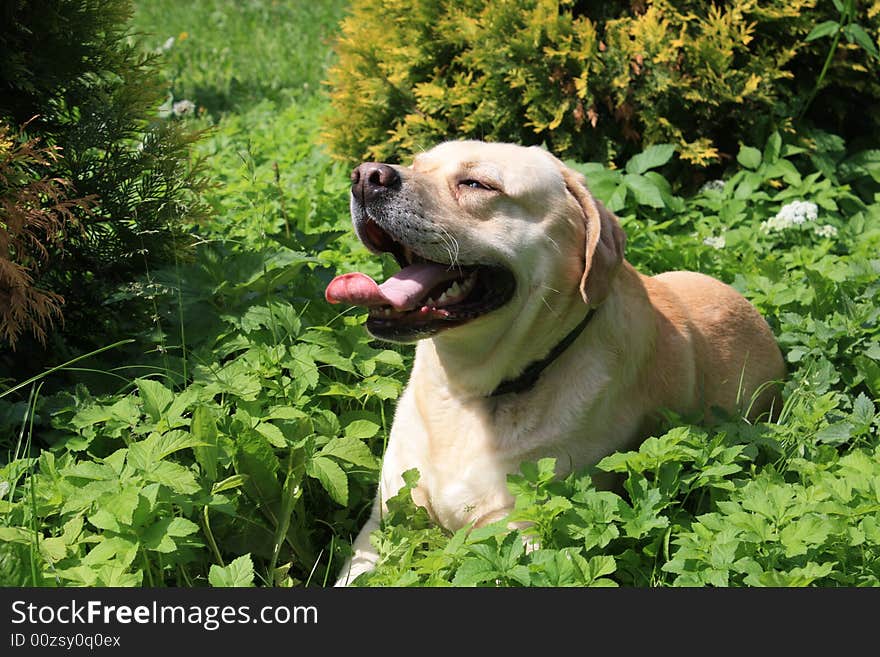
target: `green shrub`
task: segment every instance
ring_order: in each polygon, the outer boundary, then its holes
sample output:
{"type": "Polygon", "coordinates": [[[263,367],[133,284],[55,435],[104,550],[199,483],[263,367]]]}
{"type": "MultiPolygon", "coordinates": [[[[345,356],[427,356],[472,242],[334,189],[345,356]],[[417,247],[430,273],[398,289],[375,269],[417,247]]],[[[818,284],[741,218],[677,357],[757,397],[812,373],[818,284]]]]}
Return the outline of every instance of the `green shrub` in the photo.
{"type": "MultiPolygon", "coordinates": [[[[818,23],[840,17],[832,3],[813,0],[737,0],[723,4],[672,0],[594,3],[569,0],[470,0],[454,3],[431,0],[388,0],[377,13],[374,3],[356,0],[337,44],[338,64],[329,72],[333,110],[328,113],[326,139],[338,157],[395,161],[447,138],[468,137],[546,145],[558,154],[579,159],[609,161],[636,153],[649,144],[668,142],[678,145],[682,159],[702,166],[735,154],[738,142],[761,143],[774,129],[787,127],[809,100],[830,46],[827,39],[804,40],[818,23]]],[[[863,110],[880,100],[880,66],[871,51],[880,27],[880,1],[860,8],[855,16],[865,36],[842,38],[808,116],[840,134],[869,134],[880,126],[880,114],[863,110]]]]}
{"type": "MultiPolygon", "coordinates": [[[[64,240],[46,242],[47,258],[36,282],[40,287],[63,296],[66,340],[93,336],[102,345],[118,326],[118,318],[96,310],[113,289],[153,266],[172,260],[182,247],[188,225],[205,213],[198,194],[203,184],[196,166],[190,165],[190,145],[199,137],[183,121],[159,119],[158,108],[166,96],[155,56],[143,54],[127,36],[127,25],[132,9],[130,0],[35,0],[4,3],[0,15],[0,119],[15,127],[27,123],[27,136],[39,138],[62,155],[45,167],[47,176],[68,181],[71,197],[94,197],[97,203],[87,212],[82,208],[70,208],[80,229],[66,232],[64,240]]],[[[25,353],[24,358],[30,368],[40,356],[25,353]]],[[[62,348],[59,340],[52,347],[62,348]]]]}

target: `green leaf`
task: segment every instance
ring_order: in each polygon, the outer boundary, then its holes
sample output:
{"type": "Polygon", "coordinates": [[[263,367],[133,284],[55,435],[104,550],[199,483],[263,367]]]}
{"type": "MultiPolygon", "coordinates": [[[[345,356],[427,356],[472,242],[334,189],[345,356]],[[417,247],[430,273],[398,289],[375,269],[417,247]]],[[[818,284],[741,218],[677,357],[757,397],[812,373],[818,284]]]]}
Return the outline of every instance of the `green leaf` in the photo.
{"type": "Polygon", "coordinates": [[[867,429],[873,421],[876,414],[876,409],[872,400],[867,397],[864,393],[860,393],[853,403],[853,411],[851,417],[856,426],[860,428],[867,429]]]}
{"type": "Polygon", "coordinates": [[[214,484],[211,489],[212,494],[217,494],[243,486],[247,478],[245,475],[236,474],[226,478],[223,480],[214,484]]]}
{"type": "Polygon", "coordinates": [[[633,193],[635,199],[640,205],[644,205],[656,208],[665,208],[665,203],[663,197],[662,190],[655,185],[650,179],[640,175],[626,174],[624,177],[624,182],[629,190],[633,193]]]}
{"type": "Polygon", "coordinates": [[[828,520],[812,516],[807,516],[791,521],[782,528],[779,535],[780,542],[785,548],[785,554],[788,558],[806,554],[809,547],[822,545],[834,529],[828,520]]]}
{"type": "Polygon", "coordinates": [[[853,358],[853,363],[856,367],[858,371],[862,376],[871,393],[876,396],[880,396],[880,363],[875,359],[870,358],[864,355],[860,355],[853,358]]]}
{"type": "Polygon", "coordinates": [[[763,161],[766,163],[775,163],[779,158],[781,150],[782,142],[781,136],[778,132],[774,132],[769,138],[765,147],[763,157],[763,161]]]}
{"type": "Polygon", "coordinates": [[[140,494],[138,489],[129,485],[117,494],[113,494],[107,502],[107,508],[122,525],[129,526],[132,524],[134,511],[138,506],[140,499],[140,494]]]}
{"type": "Polygon", "coordinates": [[[469,557],[464,559],[456,571],[455,575],[452,580],[452,586],[474,586],[497,579],[500,573],[494,568],[490,562],[482,558],[469,557]]]}
{"type": "Polygon", "coordinates": [[[187,495],[197,493],[200,489],[193,472],[189,469],[179,464],[168,461],[161,461],[145,473],[145,478],[150,481],[162,484],[166,486],[176,493],[187,495]]]}
{"type": "Polygon", "coordinates": [[[95,566],[113,561],[117,566],[124,567],[129,565],[134,559],[138,551],[139,543],[128,538],[120,536],[111,536],[103,539],[82,558],[82,565],[95,566]]]}
{"type": "Polygon", "coordinates": [[[39,552],[45,559],[51,563],[55,563],[65,558],[67,551],[67,547],[62,537],[43,538],[39,544],[39,552]]]}
{"type": "Polygon", "coordinates": [[[377,423],[367,420],[354,420],[347,425],[345,429],[345,436],[349,438],[363,439],[367,439],[371,438],[377,434],[381,427],[377,423]]]}
{"type": "Polygon", "coordinates": [[[626,163],[625,168],[626,172],[630,174],[642,174],[651,169],[659,167],[667,163],[672,157],[677,148],[672,144],[659,144],[648,147],[641,153],[634,156],[626,163]]]}
{"type": "Polygon", "coordinates": [[[619,171],[614,171],[601,168],[595,171],[586,172],[585,175],[590,192],[596,198],[610,206],[611,200],[621,183],[622,175],[619,171]]]}
{"type": "Polygon", "coordinates": [[[144,405],[144,410],[152,422],[155,423],[159,421],[164,411],[169,408],[174,399],[174,393],[157,381],[150,379],[137,379],[135,382],[138,388],[139,395],[144,405]]]}
{"type": "Polygon", "coordinates": [[[377,460],[367,445],[359,439],[351,436],[345,436],[332,439],[324,446],[318,454],[319,456],[332,457],[357,465],[371,469],[375,469],[379,466],[377,460]]]}
{"type": "Polygon", "coordinates": [[[211,586],[216,587],[252,587],[254,580],[254,570],[252,558],[249,553],[237,558],[224,568],[212,563],[209,572],[208,579],[211,586]]]}
{"type": "Polygon", "coordinates": [[[853,427],[852,423],[844,421],[831,424],[818,431],[816,435],[816,441],[820,443],[826,443],[834,445],[839,445],[845,443],[852,437],[853,427]]]}
{"type": "Polygon", "coordinates": [[[193,447],[194,456],[205,475],[210,481],[216,480],[218,473],[218,462],[220,455],[220,450],[218,446],[218,434],[216,420],[210,409],[206,406],[199,406],[194,409],[190,430],[195,440],[200,444],[193,447]]]}
{"type": "Polygon", "coordinates": [[[35,542],[36,537],[33,531],[25,528],[17,527],[0,527],[0,542],[9,542],[29,545],[35,542]]]}
{"type": "Polygon", "coordinates": [[[275,447],[282,448],[287,447],[287,441],[280,428],[268,422],[260,422],[254,429],[268,440],[267,441],[275,447]]]}
{"type": "Polygon", "coordinates": [[[835,34],[840,29],[840,25],[838,22],[829,20],[819,24],[809,33],[805,39],[807,42],[835,34]]]}
{"type": "Polygon", "coordinates": [[[854,41],[873,57],[880,58],[876,45],[873,40],[860,24],[852,23],[842,29],[850,42],[854,41]]]}
{"type": "Polygon", "coordinates": [[[746,146],[742,146],[737,156],[738,163],[749,169],[755,170],[760,166],[762,157],[761,153],[757,148],[746,146]]]}
{"type": "Polygon", "coordinates": [[[334,461],[325,457],[319,456],[310,460],[307,465],[307,472],[310,476],[319,480],[332,499],[339,504],[346,507],[348,503],[348,481],[347,476],[340,466],[334,461]]]}
{"type": "Polygon", "coordinates": [[[198,531],[198,526],[190,520],[180,517],[161,519],[145,530],[141,536],[141,540],[145,548],[163,553],[173,552],[178,548],[174,539],[188,536],[198,531]]]}
{"type": "Polygon", "coordinates": [[[240,436],[237,441],[237,450],[234,457],[234,463],[237,473],[247,477],[243,487],[249,497],[261,504],[269,504],[280,499],[281,493],[281,486],[278,480],[277,473],[279,466],[279,462],[272,448],[263,436],[255,432],[251,431],[240,436]]]}

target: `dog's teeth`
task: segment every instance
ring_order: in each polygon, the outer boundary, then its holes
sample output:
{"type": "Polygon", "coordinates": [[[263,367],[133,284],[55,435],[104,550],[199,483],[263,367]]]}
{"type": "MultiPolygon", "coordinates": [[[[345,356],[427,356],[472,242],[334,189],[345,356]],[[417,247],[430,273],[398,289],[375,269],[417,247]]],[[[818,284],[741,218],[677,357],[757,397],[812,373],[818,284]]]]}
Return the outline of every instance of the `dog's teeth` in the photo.
{"type": "Polygon", "coordinates": [[[461,289],[458,282],[456,280],[449,288],[444,295],[445,296],[447,295],[451,297],[456,297],[461,293],[461,289]]]}
{"type": "Polygon", "coordinates": [[[445,295],[441,295],[439,299],[435,301],[435,300],[431,298],[427,299],[425,305],[429,306],[433,306],[443,301],[445,295]]]}

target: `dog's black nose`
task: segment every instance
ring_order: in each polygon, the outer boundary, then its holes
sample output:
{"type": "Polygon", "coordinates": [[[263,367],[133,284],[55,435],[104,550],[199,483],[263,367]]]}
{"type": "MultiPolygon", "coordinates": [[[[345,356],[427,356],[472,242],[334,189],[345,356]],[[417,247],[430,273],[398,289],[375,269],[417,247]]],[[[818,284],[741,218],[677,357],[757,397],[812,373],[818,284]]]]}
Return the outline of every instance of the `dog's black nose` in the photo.
{"type": "Polygon", "coordinates": [[[362,163],[351,172],[352,191],[355,196],[365,201],[371,200],[383,192],[399,187],[401,181],[400,176],[396,170],[388,165],[380,163],[362,163]]]}

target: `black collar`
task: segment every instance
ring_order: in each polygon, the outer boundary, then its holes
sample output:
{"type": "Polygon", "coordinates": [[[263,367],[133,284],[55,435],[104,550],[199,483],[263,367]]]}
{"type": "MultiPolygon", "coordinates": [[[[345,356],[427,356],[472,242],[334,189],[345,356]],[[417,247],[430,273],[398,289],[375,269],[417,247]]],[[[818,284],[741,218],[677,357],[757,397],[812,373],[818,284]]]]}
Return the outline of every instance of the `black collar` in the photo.
{"type": "Polygon", "coordinates": [[[570,332],[543,358],[530,364],[518,377],[502,381],[488,396],[495,397],[512,393],[522,393],[533,387],[544,370],[570,346],[583,331],[594,315],[596,308],[591,308],[581,322],[570,332]]]}

